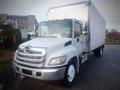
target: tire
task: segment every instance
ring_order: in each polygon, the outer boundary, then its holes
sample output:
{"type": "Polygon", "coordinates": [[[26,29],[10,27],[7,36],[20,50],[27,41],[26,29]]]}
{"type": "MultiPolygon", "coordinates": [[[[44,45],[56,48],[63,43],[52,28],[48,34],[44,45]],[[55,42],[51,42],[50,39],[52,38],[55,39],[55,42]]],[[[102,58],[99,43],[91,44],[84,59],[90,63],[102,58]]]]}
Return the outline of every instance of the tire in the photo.
{"type": "Polygon", "coordinates": [[[94,50],[94,56],[97,57],[101,57],[103,53],[103,47],[100,47],[94,50]]]}
{"type": "Polygon", "coordinates": [[[74,84],[76,76],[76,71],[75,62],[73,61],[69,63],[66,68],[65,75],[63,81],[64,86],[69,88],[72,87],[73,83],[74,84]]]}
{"type": "Polygon", "coordinates": [[[88,62],[88,53],[84,54],[85,63],[87,60],[88,62]]]}

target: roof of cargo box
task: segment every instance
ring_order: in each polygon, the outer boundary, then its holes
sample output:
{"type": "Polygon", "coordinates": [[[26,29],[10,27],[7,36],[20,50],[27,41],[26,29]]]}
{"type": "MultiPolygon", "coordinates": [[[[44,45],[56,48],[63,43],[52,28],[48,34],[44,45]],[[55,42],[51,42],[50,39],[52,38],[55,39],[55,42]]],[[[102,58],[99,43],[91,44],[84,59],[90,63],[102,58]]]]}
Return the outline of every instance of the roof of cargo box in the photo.
{"type": "Polygon", "coordinates": [[[49,8],[50,9],[48,11],[52,10],[51,9],[63,7],[69,6],[82,4],[87,3],[91,2],[89,1],[91,0],[81,0],[81,2],[74,3],[70,4],[62,5],[49,8]]]}
{"type": "Polygon", "coordinates": [[[85,4],[90,2],[90,0],[83,0],[80,2],[69,4],[63,5],[50,8],[48,12],[48,18],[49,20],[53,20],[68,19],[74,19],[86,21],[88,20],[88,7],[85,7],[89,4],[85,4]]]}

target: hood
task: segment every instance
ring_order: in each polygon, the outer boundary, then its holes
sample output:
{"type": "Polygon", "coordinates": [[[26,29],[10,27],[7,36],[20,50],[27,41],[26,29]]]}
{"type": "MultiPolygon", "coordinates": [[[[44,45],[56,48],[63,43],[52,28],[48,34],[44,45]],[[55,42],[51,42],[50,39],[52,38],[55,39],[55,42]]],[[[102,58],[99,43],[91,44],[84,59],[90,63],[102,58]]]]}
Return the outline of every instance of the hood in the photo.
{"type": "Polygon", "coordinates": [[[65,45],[65,43],[72,40],[73,39],[67,38],[35,38],[35,39],[25,42],[19,46],[22,47],[30,46],[34,48],[34,47],[37,48],[41,48],[41,47],[45,48],[49,48],[57,46],[63,44],[61,45],[65,45]]]}

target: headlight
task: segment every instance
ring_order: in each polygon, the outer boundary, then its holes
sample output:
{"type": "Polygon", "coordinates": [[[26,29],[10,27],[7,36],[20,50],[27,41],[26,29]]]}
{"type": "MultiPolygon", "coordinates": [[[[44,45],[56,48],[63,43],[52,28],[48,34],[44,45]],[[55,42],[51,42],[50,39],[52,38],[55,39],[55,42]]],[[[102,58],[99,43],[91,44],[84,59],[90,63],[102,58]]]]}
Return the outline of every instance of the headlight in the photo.
{"type": "Polygon", "coordinates": [[[59,56],[61,57],[52,58],[48,64],[49,66],[58,65],[63,65],[64,64],[66,60],[66,56],[59,56]]]}

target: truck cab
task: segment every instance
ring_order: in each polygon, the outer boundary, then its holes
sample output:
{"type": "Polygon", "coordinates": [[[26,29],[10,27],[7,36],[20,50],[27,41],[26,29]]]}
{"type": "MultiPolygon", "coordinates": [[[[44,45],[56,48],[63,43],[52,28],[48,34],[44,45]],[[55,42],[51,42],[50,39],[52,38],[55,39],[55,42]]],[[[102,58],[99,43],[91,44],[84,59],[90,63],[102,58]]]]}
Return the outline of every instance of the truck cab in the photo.
{"type": "Polygon", "coordinates": [[[67,86],[71,86],[74,81],[76,75],[79,71],[79,68],[80,64],[85,62],[85,59],[82,58],[85,51],[84,43],[85,39],[84,41],[86,35],[83,34],[84,28],[83,30],[82,22],[72,19],[65,19],[63,20],[54,20],[41,22],[37,31],[37,37],[20,45],[16,51],[15,57],[13,63],[14,63],[14,67],[17,73],[26,76],[43,80],[63,80],[67,86]]]}

